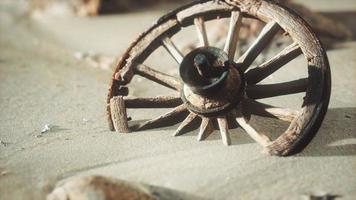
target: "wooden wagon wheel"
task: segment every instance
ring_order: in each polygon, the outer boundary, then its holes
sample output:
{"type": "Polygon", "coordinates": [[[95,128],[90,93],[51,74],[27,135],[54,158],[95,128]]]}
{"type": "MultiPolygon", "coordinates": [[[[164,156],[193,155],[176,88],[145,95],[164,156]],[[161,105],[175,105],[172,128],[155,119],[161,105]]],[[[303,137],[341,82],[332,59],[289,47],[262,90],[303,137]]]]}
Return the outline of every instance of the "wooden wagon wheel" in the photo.
{"type": "Polygon", "coordinates": [[[212,122],[217,122],[224,145],[229,145],[231,142],[228,130],[229,119],[233,118],[237,124],[269,154],[283,156],[294,154],[303,149],[311,140],[319,128],[326,112],[330,98],[331,79],[329,66],[326,54],[318,39],[307,24],[293,12],[271,1],[247,0],[229,0],[211,1],[204,0],[195,2],[180,8],[162,17],[133,43],[119,61],[113,76],[107,102],[108,117],[110,128],[119,132],[126,132],[154,128],[181,122],[174,135],[180,135],[184,133],[184,129],[191,124],[194,119],[201,118],[200,130],[198,136],[198,140],[202,140],[209,136],[214,129],[212,122]],[[267,77],[281,68],[302,53],[307,61],[308,77],[283,83],[267,84],[258,84],[267,77]],[[163,96],[144,98],[136,98],[127,96],[131,80],[136,75],[141,76],[147,79],[177,91],[177,96],[163,96]],[[273,141],[252,127],[245,115],[245,111],[254,115],[279,119],[291,123],[286,131],[273,141]],[[235,59],[235,53],[239,37],[239,32],[243,17],[262,21],[266,24],[258,36],[241,57],[235,59]],[[176,61],[180,70],[180,77],[175,77],[153,69],[142,63],[160,46],[163,46],[176,61]],[[204,22],[218,18],[230,18],[230,25],[224,48],[220,49],[210,46],[204,22]],[[186,55],[181,52],[170,38],[177,33],[184,27],[195,25],[201,46],[186,55]],[[267,61],[254,67],[252,65],[259,54],[265,49],[276,34],[282,31],[294,41],[279,53],[267,61]],[[132,127],[128,127],[126,108],[132,109],[143,108],[173,108],[170,112],[132,127]],[[295,110],[271,106],[257,101],[259,99],[296,93],[306,93],[300,110],[295,110]],[[178,115],[185,115],[185,120],[178,120],[178,115]]]}

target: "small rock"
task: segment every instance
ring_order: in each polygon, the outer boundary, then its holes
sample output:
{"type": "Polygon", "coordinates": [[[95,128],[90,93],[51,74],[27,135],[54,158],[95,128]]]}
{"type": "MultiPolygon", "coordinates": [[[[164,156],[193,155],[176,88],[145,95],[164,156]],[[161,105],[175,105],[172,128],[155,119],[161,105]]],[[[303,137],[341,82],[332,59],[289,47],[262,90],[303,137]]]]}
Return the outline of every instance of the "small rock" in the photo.
{"type": "Polygon", "coordinates": [[[41,131],[41,134],[51,131],[52,127],[52,125],[48,124],[47,123],[41,131]]]}
{"type": "Polygon", "coordinates": [[[1,176],[5,176],[10,172],[6,171],[2,171],[1,174],[1,176]]]}
{"type": "Polygon", "coordinates": [[[99,176],[90,176],[88,177],[80,178],[76,178],[66,182],[63,184],[58,186],[47,196],[47,200],[78,200],[76,199],[85,200],[122,200],[133,199],[148,200],[152,200],[156,199],[150,194],[149,189],[142,185],[138,184],[133,184],[125,181],[117,180],[112,178],[99,176]]]}
{"type": "Polygon", "coordinates": [[[349,119],[353,118],[351,116],[346,114],[345,117],[345,118],[349,119]]]}
{"type": "Polygon", "coordinates": [[[83,124],[88,124],[86,123],[92,122],[92,120],[85,118],[82,119],[83,124]]]}

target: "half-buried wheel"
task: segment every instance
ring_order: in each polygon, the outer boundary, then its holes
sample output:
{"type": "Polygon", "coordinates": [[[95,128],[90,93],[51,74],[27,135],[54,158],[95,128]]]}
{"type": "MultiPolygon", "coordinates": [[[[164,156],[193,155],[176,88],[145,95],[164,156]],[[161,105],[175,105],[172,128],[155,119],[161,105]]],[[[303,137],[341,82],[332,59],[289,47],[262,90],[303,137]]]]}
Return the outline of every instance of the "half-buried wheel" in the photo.
{"type": "Polygon", "coordinates": [[[255,141],[263,147],[265,152],[274,155],[284,156],[299,152],[309,143],[316,133],[320,126],[328,107],[331,84],[330,70],[326,54],[317,38],[305,21],[291,11],[275,3],[268,1],[247,0],[215,1],[196,1],[170,13],[160,19],[131,45],[119,61],[113,76],[107,102],[108,117],[110,128],[119,132],[137,131],[162,127],[180,123],[174,134],[176,136],[184,134],[193,121],[200,121],[200,129],[198,135],[198,140],[204,140],[212,133],[215,125],[220,131],[223,143],[227,145],[231,144],[229,130],[231,121],[239,126],[255,141]],[[133,97],[128,95],[132,80],[134,76],[139,76],[176,91],[174,95],[166,95],[147,97],[133,97]],[[300,55],[304,55],[306,66],[306,75],[293,80],[276,83],[267,83],[263,82],[300,55]],[[159,47],[164,47],[170,56],[176,61],[180,76],[174,76],[155,69],[144,63],[159,47]],[[255,128],[249,120],[251,115],[277,119],[289,123],[286,130],[273,139],[255,128]],[[259,34],[250,45],[241,55],[237,56],[240,29],[245,22],[251,20],[260,20],[266,24],[259,34]],[[226,19],[230,20],[229,29],[224,47],[218,48],[209,43],[206,25],[207,21],[226,19]],[[188,26],[195,26],[200,46],[185,55],[174,43],[172,37],[188,26]],[[170,108],[171,110],[155,118],[128,126],[127,109],[144,109],[170,108]],[[298,94],[303,94],[300,109],[279,107],[260,102],[265,99],[287,95],[298,94]],[[273,39],[280,36],[289,37],[291,42],[269,59],[257,64],[256,58],[267,48],[271,48],[270,44],[273,39]]]}

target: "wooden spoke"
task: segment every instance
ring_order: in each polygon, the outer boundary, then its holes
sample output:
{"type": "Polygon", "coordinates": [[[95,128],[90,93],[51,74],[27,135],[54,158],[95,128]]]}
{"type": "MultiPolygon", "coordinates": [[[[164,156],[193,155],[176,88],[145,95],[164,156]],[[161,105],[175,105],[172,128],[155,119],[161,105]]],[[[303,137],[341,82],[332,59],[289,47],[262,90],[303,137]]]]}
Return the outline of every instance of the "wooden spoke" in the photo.
{"type": "Polygon", "coordinates": [[[248,113],[260,116],[274,118],[289,122],[291,122],[297,117],[299,113],[298,111],[286,108],[275,107],[270,105],[261,103],[251,99],[246,99],[243,103],[243,109],[246,109],[248,113]]]}
{"type": "Polygon", "coordinates": [[[136,131],[152,128],[156,128],[168,125],[179,123],[180,122],[176,119],[181,115],[188,111],[187,110],[186,106],[184,104],[175,108],[171,111],[156,118],[137,125],[132,128],[132,129],[136,131]]]}
{"type": "Polygon", "coordinates": [[[200,129],[197,139],[199,141],[205,140],[214,130],[214,129],[211,119],[203,117],[202,120],[200,127],[200,129]]]}
{"type": "Polygon", "coordinates": [[[165,48],[172,56],[177,62],[179,64],[181,63],[183,59],[183,55],[179,49],[178,49],[169,37],[166,37],[162,39],[162,43],[165,48]]]}
{"type": "Polygon", "coordinates": [[[203,17],[198,17],[194,19],[194,23],[196,27],[198,35],[198,36],[200,43],[201,46],[205,46],[205,47],[209,46],[207,34],[205,24],[203,17]]]}
{"type": "Polygon", "coordinates": [[[243,128],[249,136],[258,143],[264,147],[268,146],[269,145],[271,141],[266,135],[259,133],[249,124],[248,123],[243,116],[241,112],[241,110],[237,110],[237,115],[236,119],[237,123],[241,126],[242,130],[243,128]]]}
{"type": "Polygon", "coordinates": [[[134,72],[137,74],[150,80],[165,86],[176,90],[179,91],[181,87],[181,83],[180,83],[179,79],[176,78],[167,74],[160,72],[142,64],[139,64],[135,67],[134,72]]]}
{"type": "Polygon", "coordinates": [[[126,108],[172,108],[180,105],[183,103],[180,97],[178,96],[158,96],[156,97],[143,98],[137,97],[124,97],[125,103],[126,108]]]}
{"type": "Polygon", "coordinates": [[[272,58],[259,66],[248,71],[245,76],[247,84],[255,84],[261,81],[285,65],[292,60],[299,56],[302,52],[298,44],[294,43],[282,50],[282,51],[272,58]]]}
{"type": "Polygon", "coordinates": [[[241,64],[243,71],[245,71],[254,61],[257,57],[265,48],[270,42],[275,35],[280,29],[279,25],[276,22],[272,21],[265,25],[265,27],[264,27],[259,35],[246,52],[241,56],[237,62],[237,63],[241,64]]]}
{"type": "Polygon", "coordinates": [[[222,139],[223,143],[228,146],[229,145],[231,145],[231,140],[228,130],[229,129],[228,126],[228,122],[226,118],[224,117],[218,117],[217,119],[220,131],[220,132],[222,139]]]}
{"type": "Polygon", "coordinates": [[[301,79],[288,82],[274,84],[256,85],[250,85],[246,88],[246,92],[247,96],[251,99],[259,99],[272,97],[285,95],[298,93],[303,92],[305,92],[308,85],[308,78],[305,78],[301,79]]]}
{"type": "Polygon", "coordinates": [[[224,50],[228,55],[229,60],[234,60],[237,44],[239,37],[239,33],[242,21],[242,15],[241,13],[237,11],[233,11],[231,15],[229,29],[225,45],[224,50]]]}
{"type": "Polygon", "coordinates": [[[173,136],[178,136],[184,134],[185,129],[190,125],[197,116],[195,113],[190,113],[186,118],[180,125],[176,131],[174,132],[173,136]]]}

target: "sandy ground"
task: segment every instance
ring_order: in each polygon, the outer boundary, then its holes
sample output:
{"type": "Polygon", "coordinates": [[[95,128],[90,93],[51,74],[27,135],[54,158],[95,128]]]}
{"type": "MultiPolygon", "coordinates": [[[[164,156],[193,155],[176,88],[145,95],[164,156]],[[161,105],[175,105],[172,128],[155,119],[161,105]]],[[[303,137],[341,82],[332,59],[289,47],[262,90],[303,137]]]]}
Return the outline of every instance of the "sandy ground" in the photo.
{"type": "MultiPolygon", "coordinates": [[[[356,42],[352,41],[340,44],[338,48],[328,52],[332,69],[333,89],[330,107],[325,120],[317,136],[303,152],[293,157],[281,158],[267,156],[260,153],[260,147],[238,129],[232,131],[233,146],[227,147],[222,145],[217,132],[207,141],[198,143],[193,132],[178,138],[170,137],[175,127],[123,135],[108,131],[105,114],[105,101],[111,70],[90,67],[87,63],[74,58],[75,52],[86,52],[91,51],[110,56],[118,56],[136,36],[167,10],[166,9],[82,19],[61,17],[31,20],[24,17],[21,8],[7,0],[2,0],[0,6],[0,139],[0,200],[21,199],[43,199],[45,194],[59,180],[73,176],[93,174],[106,175],[126,180],[141,182],[159,187],[185,199],[301,199],[310,194],[327,194],[338,195],[342,199],[356,199],[356,92],[356,42]],[[52,130],[44,134],[39,134],[46,124],[52,124],[52,130]]],[[[346,23],[356,18],[356,1],[352,0],[326,2],[313,0],[307,3],[314,9],[342,19],[346,23]]],[[[140,93],[146,89],[142,83],[132,93],[140,93]]],[[[260,127],[271,131],[274,128],[265,122],[260,127]]],[[[137,110],[136,114],[143,116],[145,113],[137,110]]],[[[151,62],[165,62],[161,59],[151,62]]],[[[287,77],[294,73],[287,73],[287,77]]]]}

